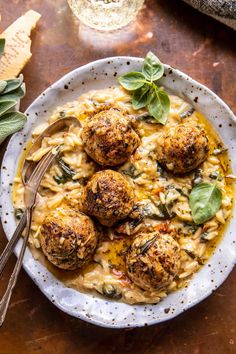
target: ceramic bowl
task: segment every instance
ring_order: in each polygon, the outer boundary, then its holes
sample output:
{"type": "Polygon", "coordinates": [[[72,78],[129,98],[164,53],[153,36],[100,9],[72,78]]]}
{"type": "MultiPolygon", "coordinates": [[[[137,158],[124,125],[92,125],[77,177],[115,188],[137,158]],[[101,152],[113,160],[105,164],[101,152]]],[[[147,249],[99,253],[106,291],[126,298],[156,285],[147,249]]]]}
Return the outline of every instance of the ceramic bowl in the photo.
{"type": "MultiPolygon", "coordinates": [[[[25,270],[50,301],[63,311],[73,316],[100,326],[116,328],[134,327],[154,324],[171,319],[200,302],[214,291],[226,278],[232,269],[236,259],[236,245],[233,232],[236,228],[236,217],[233,217],[219,245],[207,263],[193,277],[188,287],[180,290],[169,295],[158,304],[154,305],[130,305],[105,299],[94,295],[81,293],[73,289],[67,288],[57,279],[40,263],[34,259],[30,251],[26,250],[23,266],[25,270]]],[[[131,70],[140,70],[143,59],[131,57],[112,57],[92,62],[69,73],[51,86],[37,98],[27,110],[28,121],[23,130],[15,134],[10,140],[3,160],[1,172],[1,199],[2,223],[8,240],[13,233],[16,226],[11,196],[12,192],[12,185],[20,155],[26,141],[30,139],[32,130],[39,124],[46,121],[56,107],[77,98],[81,94],[93,89],[99,89],[117,84],[117,77],[131,70]]],[[[234,115],[222,100],[208,89],[181,72],[165,64],[165,75],[161,81],[162,85],[171,92],[181,97],[190,103],[198,110],[204,114],[219,133],[228,148],[232,163],[233,171],[236,172],[236,155],[233,150],[236,145],[236,121],[234,115]]],[[[18,256],[21,243],[21,239],[15,252],[18,256]]]]}

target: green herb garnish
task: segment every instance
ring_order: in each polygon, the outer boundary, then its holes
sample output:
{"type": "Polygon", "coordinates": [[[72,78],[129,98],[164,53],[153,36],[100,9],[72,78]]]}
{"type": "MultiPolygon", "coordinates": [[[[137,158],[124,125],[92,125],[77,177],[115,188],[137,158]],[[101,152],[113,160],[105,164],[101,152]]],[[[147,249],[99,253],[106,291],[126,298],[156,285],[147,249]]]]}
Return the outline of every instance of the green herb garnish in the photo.
{"type": "Polygon", "coordinates": [[[222,201],[222,194],[221,190],[217,186],[217,181],[214,183],[209,183],[205,182],[197,184],[192,190],[190,194],[189,201],[193,219],[197,225],[201,224],[210,219],[214,216],[220,208],[222,201]]]}
{"type": "Polygon", "coordinates": [[[120,292],[114,285],[110,284],[103,284],[102,290],[102,294],[107,297],[109,298],[118,300],[119,299],[123,296],[122,295],[120,292]]]}
{"type": "MultiPolygon", "coordinates": [[[[25,85],[23,82],[23,75],[20,75],[19,78],[12,79],[6,80],[0,80],[0,144],[10,135],[16,132],[22,128],[27,120],[26,116],[22,113],[16,111],[16,106],[19,101],[25,94],[25,85]]],[[[0,56],[4,49],[5,39],[0,38],[0,56]]]]}
{"type": "Polygon", "coordinates": [[[157,123],[165,124],[166,122],[170,107],[170,102],[169,97],[162,87],[158,87],[154,82],[158,80],[163,76],[164,72],[164,66],[156,56],[151,52],[149,52],[144,60],[142,72],[130,72],[122,76],[118,79],[120,84],[126,89],[133,92],[132,97],[132,107],[136,110],[146,107],[151,116],[155,119],[157,123]]]}
{"type": "Polygon", "coordinates": [[[21,208],[16,208],[14,213],[17,220],[18,219],[19,220],[23,216],[24,212],[25,211],[21,208]]]}
{"type": "Polygon", "coordinates": [[[140,254],[143,254],[147,252],[152,245],[153,245],[157,238],[157,236],[154,236],[154,237],[144,243],[140,248],[140,254]]]}
{"type": "Polygon", "coordinates": [[[75,174],[75,173],[70,167],[67,163],[65,163],[61,157],[58,157],[56,158],[59,166],[62,172],[61,176],[53,176],[53,178],[57,183],[58,184],[65,184],[67,181],[72,180],[72,179],[75,174]]]}

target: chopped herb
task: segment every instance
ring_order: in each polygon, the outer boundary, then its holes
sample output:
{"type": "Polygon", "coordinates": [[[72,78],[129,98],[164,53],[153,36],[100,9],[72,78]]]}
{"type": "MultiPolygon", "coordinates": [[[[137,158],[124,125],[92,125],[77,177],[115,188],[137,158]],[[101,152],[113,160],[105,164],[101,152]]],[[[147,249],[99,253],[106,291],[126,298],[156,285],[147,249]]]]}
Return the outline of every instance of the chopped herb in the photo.
{"type": "Polygon", "coordinates": [[[194,107],[190,107],[189,109],[181,113],[180,112],[180,116],[182,119],[190,117],[194,112],[195,111],[194,107]]]}
{"type": "Polygon", "coordinates": [[[129,164],[127,168],[123,170],[121,170],[122,173],[129,176],[134,179],[139,177],[141,174],[142,173],[137,173],[137,169],[136,168],[133,164],[129,164]]]}
{"type": "Polygon", "coordinates": [[[147,252],[148,250],[153,244],[156,241],[157,237],[158,236],[154,236],[154,237],[143,244],[140,248],[140,254],[143,254],[147,252]]]}
{"type": "Polygon", "coordinates": [[[203,181],[203,171],[201,169],[197,169],[194,173],[194,176],[192,181],[192,185],[195,186],[203,181]]]}
{"type": "Polygon", "coordinates": [[[53,176],[53,179],[59,184],[63,184],[72,179],[75,174],[75,172],[71,169],[69,165],[63,161],[63,160],[59,155],[56,159],[60,168],[62,172],[62,175],[60,176],[53,176]]]}
{"type": "Polygon", "coordinates": [[[219,146],[219,147],[213,150],[213,155],[217,156],[218,155],[226,152],[229,150],[225,147],[219,146]]]}
{"type": "Polygon", "coordinates": [[[60,118],[65,118],[66,116],[66,112],[64,111],[60,111],[59,114],[60,118]]]}
{"type": "Polygon", "coordinates": [[[17,220],[21,219],[22,215],[23,217],[24,211],[22,208],[16,208],[14,212],[16,219],[19,219],[17,220]]]}
{"type": "Polygon", "coordinates": [[[109,298],[118,300],[119,299],[123,296],[122,295],[114,285],[110,284],[103,284],[102,293],[105,296],[109,298]]]}
{"type": "Polygon", "coordinates": [[[205,241],[209,241],[208,238],[209,235],[208,232],[205,232],[201,234],[201,240],[205,241]]]}
{"type": "Polygon", "coordinates": [[[159,208],[163,216],[163,219],[171,219],[175,217],[176,215],[176,213],[170,211],[167,205],[166,204],[162,204],[162,202],[159,206],[159,208]]]}
{"type": "Polygon", "coordinates": [[[215,171],[209,174],[209,178],[214,179],[212,180],[216,180],[216,179],[220,181],[222,181],[222,177],[221,177],[219,172],[217,171],[215,171]]]}
{"type": "Polygon", "coordinates": [[[191,232],[193,234],[195,233],[198,228],[198,226],[194,223],[186,222],[184,223],[185,227],[187,227],[190,233],[191,232]]]}
{"type": "Polygon", "coordinates": [[[187,256],[189,256],[193,259],[197,258],[196,257],[196,256],[193,252],[186,249],[183,250],[189,255],[187,256]]]}

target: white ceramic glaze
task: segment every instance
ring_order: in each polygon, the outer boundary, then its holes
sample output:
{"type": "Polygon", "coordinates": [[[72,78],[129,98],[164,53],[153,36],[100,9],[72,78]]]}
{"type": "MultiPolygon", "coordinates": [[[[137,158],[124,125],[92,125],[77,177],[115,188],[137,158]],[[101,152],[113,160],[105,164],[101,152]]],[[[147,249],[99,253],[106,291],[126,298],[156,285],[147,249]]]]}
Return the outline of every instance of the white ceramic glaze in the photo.
{"type": "MultiPolygon", "coordinates": [[[[33,258],[31,252],[27,249],[24,259],[24,268],[43,293],[58,307],[65,312],[73,316],[100,326],[122,328],[149,325],[161,322],[173,318],[201,301],[213,292],[226,278],[232,269],[236,260],[236,244],[233,232],[236,228],[236,218],[233,217],[222,240],[207,264],[203,266],[199,272],[194,275],[188,287],[169,295],[158,304],[154,305],[129,305],[109,300],[96,296],[78,292],[65,286],[58,280],[41,264],[33,258]]],[[[11,237],[16,226],[11,198],[13,178],[16,172],[18,161],[25,143],[30,138],[32,129],[47,119],[56,107],[74,99],[91,89],[98,89],[117,84],[117,77],[131,70],[139,70],[143,59],[130,57],[115,57],[100,60],[86,65],[71,72],[52,85],[33,102],[26,112],[28,116],[28,121],[23,130],[15,134],[11,139],[8,145],[3,161],[1,173],[1,205],[3,226],[8,239],[11,237]]],[[[229,153],[232,160],[233,171],[236,172],[236,155],[234,151],[236,140],[236,121],[233,114],[223,101],[208,89],[181,72],[165,65],[165,76],[160,82],[170,91],[188,101],[198,110],[204,114],[219,133],[229,149],[229,153]]],[[[19,244],[15,254],[19,254],[19,244]]]]}

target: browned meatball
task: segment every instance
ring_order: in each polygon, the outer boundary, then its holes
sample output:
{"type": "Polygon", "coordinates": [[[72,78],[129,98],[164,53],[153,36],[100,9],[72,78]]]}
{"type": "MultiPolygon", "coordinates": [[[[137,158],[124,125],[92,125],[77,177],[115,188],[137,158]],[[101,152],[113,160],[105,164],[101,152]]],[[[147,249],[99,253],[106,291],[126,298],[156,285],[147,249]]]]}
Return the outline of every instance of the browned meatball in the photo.
{"type": "Polygon", "coordinates": [[[80,212],[77,212],[73,210],[64,208],[57,208],[46,217],[41,227],[40,242],[43,252],[50,262],[61,269],[73,270],[81,267],[90,260],[96,248],[98,235],[93,222],[89,217],[80,212]]]}
{"type": "Polygon", "coordinates": [[[184,174],[189,172],[193,170],[204,161],[207,157],[209,150],[209,145],[208,138],[206,133],[201,127],[188,124],[179,124],[179,125],[172,127],[158,139],[157,158],[160,163],[168,170],[175,174],[184,174]]]}
{"type": "Polygon", "coordinates": [[[132,212],[134,194],[132,188],[126,179],[118,172],[111,170],[106,170],[95,173],[85,188],[82,200],[83,207],[86,214],[96,217],[102,225],[111,226],[116,222],[125,218],[132,212]]]}
{"type": "Polygon", "coordinates": [[[87,119],[84,125],[81,136],[85,150],[90,157],[99,164],[105,166],[115,166],[124,163],[130,156],[138,146],[140,143],[139,137],[132,127],[131,121],[124,116],[119,110],[111,108],[111,109],[102,111],[87,119]]]}
{"type": "Polygon", "coordinates": [[[170,236],[166,234],[161,234],[157,232],[153,232],[151,233],[142,233],[135,238],[128,252],[126,263],[128,274],[130,278],[136,285],[145,290],[156,290],[164,288],[170,284],[180,268],[180,248],[177,242],[170,236]]]}

